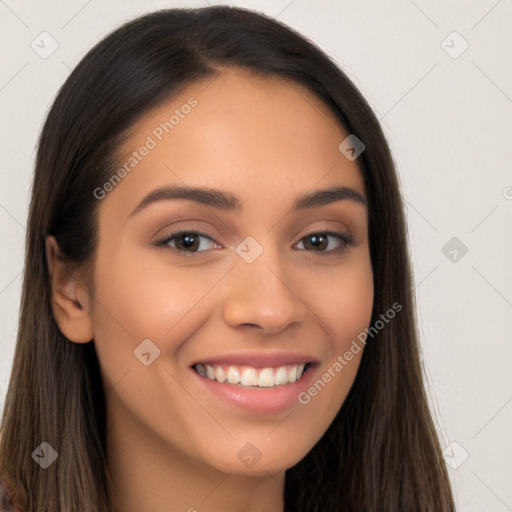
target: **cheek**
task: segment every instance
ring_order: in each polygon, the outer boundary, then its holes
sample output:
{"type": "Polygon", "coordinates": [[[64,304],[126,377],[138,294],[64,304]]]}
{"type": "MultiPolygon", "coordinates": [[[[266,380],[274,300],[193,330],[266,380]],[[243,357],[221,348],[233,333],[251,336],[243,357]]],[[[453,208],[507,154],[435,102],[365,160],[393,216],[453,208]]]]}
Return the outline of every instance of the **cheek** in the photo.
{"type": "Polygon", "coordinates": [[[320,325],[326,334],[326,357],[318,372],[318,378],[299,400],[309,410],[309,414],[322,419],[323,428],[327,429],[342,405],[352,385],[358,370],[364,347],[361,334],[369,327],[373,308],[374,289],[373,275],[369,257],[362,257],[352,260],[354,264],[340,265],[336,271],[316,272],[314,279],[314,286],[310,284],[308,288],[316,292],[309,295],[309,306],[319,320],[320,325]]]}
{"type": "Polygon", "coordinates": [[[103,329],[110,325],[126,335],[127,330],[134,340],[153,336],[157,339],[161,339],[188,315],[213,286],[221,274],[222,270],[190,269],[180,268],[160,257],[150,256],[132,250],[131,257],[128,250],[125,255],[100,262],[95,276],[96,282],[96,296],[99,306],[95,324],[103,329]]]}
{"type": "MultiPolygon", "coordinates": [[[[199,457],[210,458],[212,465],[219,464],[231,453],[236,453],[240,445],[226,447],[230,442],[205,411],[165,370],[179,370],[178,348],[200,330],[208,335],[208,322],[226,296],[219,296],[215,286],[231,266],[182,267],[158,258],[148,258],[127,249],[115,251],[113,247],[98,256],[95,275],[96,291],[93,318],[95,344],[103,373],[108,385],[128,410],[134,413],[165,439],[197,451],[199,457]],[[147,368],[134,355],[134,351],[146,337],[156,342],[162,356],[147,368]],[[171,435],[168,428],[171,423],[176,427],[171,435]],[[212,444],[210,436],[221,441],[212,444]]],[[[229,419],[229,430],[238,434],[235,441],[240,444],[257,439],[272,466],[294,465],[316,442],[330,425],[348,393],[357,372],[361,352],[329,380],[329,368],[349,349],[352,342],[370,321],[373,299],[373,282],[370,263],[360,254],[335,266],[295,267],[287,277],[298,297],[312,311],[302,328],[318,337],[324,362],[318,373],[319,379],[312,384],[308,403],[299,401],[293,414],[276,431],[234,417],[229,419]]]]}
{"type": "Polygon", "coordinates": [[[374,289],[373,274],[369,254],[362,252],[357,252],[349,259],[332,268],[322,269],[309,273],[304,273],[302,288],[309,291],[304,297],[331,342],[330,347],[338,353],[345,350],[345,346],[349,345],[354,338],[369,325],[373,309],[374,289]]]}
{"type": "Polygon", "coordinates": [[[95,274],[95,298],[92,318],[94,333],[95,345],[103,367],[109,379],[115,381],[125,374],[128,369],[140,366],[140,362],[135,358],[134,351],[145,339],[150,339],[163,356],[164,352],[174,351],[179,343],[190,335],[201,320],[198,316],[207,317],[202,300],[218,279],[218,272],[201,273],[183,269],[170,269],[168,264],[139,256],[130,257],[129,251],[125,251],[123,257],[105,251],[110,254],[109,258],[98,258],[95,274]],[[201,302],[201,307],[196,307],[201,302]]]}
{"type": "Polygon", "coordinates": [[[328,301],[329,309],[327,314],[332,330],[336,333],[337,347],[340,350],[344,349],[348,342],[357,337],[370,324],[373,307],[374,292],[373,285],[373,278],[370,265],[362,267],[357,271],[344,276],[337,283],[337,289],[338,293],[333,296],[332,300],[328,301]]]}

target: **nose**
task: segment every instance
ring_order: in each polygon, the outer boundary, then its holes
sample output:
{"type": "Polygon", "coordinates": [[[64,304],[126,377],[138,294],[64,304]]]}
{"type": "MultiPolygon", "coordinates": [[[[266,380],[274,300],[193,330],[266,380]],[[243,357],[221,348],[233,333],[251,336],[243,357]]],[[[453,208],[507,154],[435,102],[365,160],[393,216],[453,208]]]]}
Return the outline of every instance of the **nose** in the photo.
{"type": "Polygon", "coordinates": [[[304,292],[286,276],[283,266],[279,264],[277,258],[268,257],[270,251],[266,250],[261,256],[251,263],[245,262],[242,258],[238,258],[233,269],[227,277],[227,285],[228,289],[223,307],[223,314],[225,322],[232,327],[237,327],[249,325],[259,327],[266,334],[274,334],[280,332],[290,325],[302,323],[306,317],[308,308],[303,299],[304,292]]]}

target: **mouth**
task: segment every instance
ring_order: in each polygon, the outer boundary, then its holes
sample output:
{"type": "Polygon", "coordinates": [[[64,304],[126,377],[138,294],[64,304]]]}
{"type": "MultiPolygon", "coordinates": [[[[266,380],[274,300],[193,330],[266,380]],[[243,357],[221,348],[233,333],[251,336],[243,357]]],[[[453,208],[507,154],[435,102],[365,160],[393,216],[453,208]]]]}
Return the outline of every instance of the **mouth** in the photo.
{"type": "Polygon", "coordinates": [[[189,368],[194,378],[193,381],[199,386],[197,390],[200,394],[205,393],[229,415],[235,410],[243,411],[260,417],[282,413],[299,405],[298,396],[311,386],[321,367],[321,362],[308,355],[291,352],[245,352],[226,354],[193,361],[189,368]]]}
{"type": "Polygon", "coordinates": [[[202,377],[209,380],[242,388],[255,389],[283,387],[299,381],[304,378],[304,376],[313,366],[313,362],[306,362],[297,364],[289,364],[277,366],[257,367],[246,365],[234,365],[206,363],[198,363],[192,366],[193,370],[202,377]]]}

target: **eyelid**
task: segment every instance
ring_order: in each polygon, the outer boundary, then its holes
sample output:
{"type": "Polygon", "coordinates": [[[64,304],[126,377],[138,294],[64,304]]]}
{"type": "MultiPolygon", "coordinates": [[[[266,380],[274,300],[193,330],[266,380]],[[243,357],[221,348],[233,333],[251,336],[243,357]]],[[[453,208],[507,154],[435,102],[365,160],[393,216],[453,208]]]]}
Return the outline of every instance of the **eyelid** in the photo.
{"type": "Polygon", "coordinates": [[[356,238],[348,231],[336,231],[329,229],[321,230],[323,229],[316,229],[302,236],[298,243],[300,243],[305,239],[310,236],[317,234],[322,234],[333,237],[341,241],[344,245],[335,249],[332,249],[328,251],[306,251],[304,252],[316,253],[320,255],[328,255],[333,254],[333,255],[345,252],[349,248],[357,245],[356,238]]]}
{"type": "MultiPolygon", "coordinates": [[[[309,236],[320,234],[331,236],[337,239],[343,244],[340,247],[325,251],[316,251],[304,249],[299,250],[309,253],[315,253],[321,256],[336,255],[344,252],[350,248],[357,245],[357,239],[348,231],[337,231],[329,229],[315,229],[303,235],[293,247],[300,243],[309,236]]],[[[158,247],[162,247],[170,249],[186,257],[188,257],[208,251],[183,251],[167,245],[170,241],[176,239],[181,233],[193,234],[210,239],[214,244],[221,245],[212,236],[196,229],[181,228],[168,234],[153,244],[158,247]]]]}
{"type": "Polygon", "coordinates": [[[214,244],[220,245],[212,236],[196,229],[179,228],[173,231],[156,241],[153,245],[170,249],[182,254],[189,255],[198,254],[207,251],[181,251],[172,247],[168,246],[168,242],[178,237],[179,235],[184,233],[191,234],[191,233],[202,237],[210,239],[214,244]]]}

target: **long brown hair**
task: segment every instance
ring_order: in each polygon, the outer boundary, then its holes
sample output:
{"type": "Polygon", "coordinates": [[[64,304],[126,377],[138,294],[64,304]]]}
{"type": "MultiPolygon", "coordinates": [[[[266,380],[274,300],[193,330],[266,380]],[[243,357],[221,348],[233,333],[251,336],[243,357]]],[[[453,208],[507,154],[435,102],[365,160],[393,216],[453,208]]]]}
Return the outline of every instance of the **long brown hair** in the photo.
{"type": "Polygon", "coordinates": [[[262,14],[240,8],[221,6],[197,9],[172,9],[153,12],[124,24],[90,50],[62,86],[47,117],[39,140],[29,214],[18,336],[0,432],[0,477],[11,483],[19,505],[24,511],[81,512],[107,512],[109,508],[109,476],[106,470],[104,392],[94,342],[83,344],[69,342],[60,332],[52,314],[50,282],[45,253],[45,236],[54,235],[71,269],[89,276],[97,241],[97,199],[92,192],[106,182],[117,168],[118,150],[133,124],[152,108],[158,106],[195,81],[217,75],[223,68],[233,66],[307,87],[325,103],[347,132],[356,135],[366,146],[358,161],[368,199],[370,251],[375,286],[372,325],[397,301],[403,309],[383,330],[368,339],[355,381],[338,415],[320,440],[301,462],[285,471],[285,512],[383,511],[448,512],[455,510],[448,476],[425,393],[420,356],[403,203],[391,154],[379,123],[365,99],[329,56],[297,32],[262,14]],[[48,442],[58,453],[57,461],[44,470],[30,456],[42,442],[48,442]]]}

